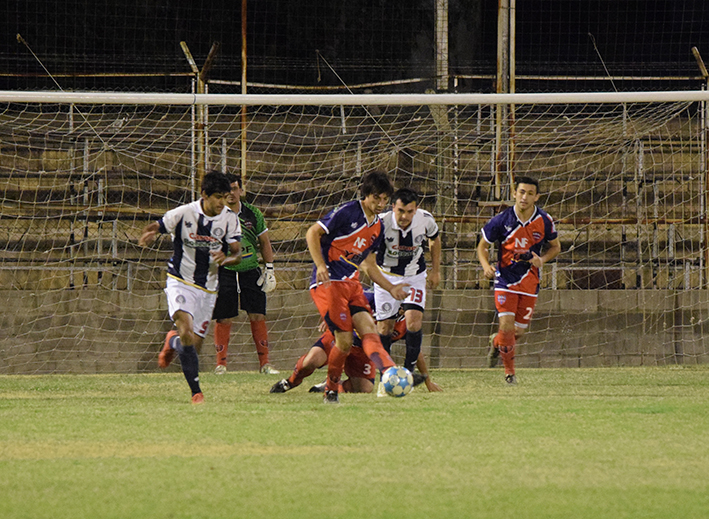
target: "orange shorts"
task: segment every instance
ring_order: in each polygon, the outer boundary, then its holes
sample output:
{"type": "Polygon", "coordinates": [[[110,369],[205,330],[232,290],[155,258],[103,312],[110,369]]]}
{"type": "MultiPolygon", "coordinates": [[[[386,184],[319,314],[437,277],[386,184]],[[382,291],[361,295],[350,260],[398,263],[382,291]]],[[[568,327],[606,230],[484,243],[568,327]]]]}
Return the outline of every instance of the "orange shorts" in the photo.
{"type": "Polygon", "coordinates": [[[495,304],[499,316],[508,315],[515,315],[515,326],[525,329],[529,326],[537,299],[535,296],[515,293],[505,291],[495,290],[495,304]]]}
{"type": "Polygon", "coordinates": [[[352,315],[365,310],[371,314],[371,309],[359,281],[347,280],[344,281],[332,281],[327,285],[320,285],[310,290],[311,296],[319,312],[331,331],[353,332],[352,315]]]}

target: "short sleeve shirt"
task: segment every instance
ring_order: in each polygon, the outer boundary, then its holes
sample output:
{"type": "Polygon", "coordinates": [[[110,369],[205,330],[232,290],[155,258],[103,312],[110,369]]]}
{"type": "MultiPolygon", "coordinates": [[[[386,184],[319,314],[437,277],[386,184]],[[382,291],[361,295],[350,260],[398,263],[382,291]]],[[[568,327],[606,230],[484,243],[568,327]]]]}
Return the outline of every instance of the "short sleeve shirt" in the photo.
{"type": "MultiPolygon", "coordinates": [[[[331,211],[317,222],[325,231],[325,235],[321,239],[321,252],[326,262],[331,280],[336,281],[351,279],[359,279],[358,267],[371,251],[378,248],[383,238],[382,227],[379,217],[375,216],[372,222],[368,222],[360,201],[350,201],[331,211]]],[[[316,287],[316,268],[314,268],[311,278],[311,288],[316,287]]]]}
{"type": "Polygon", "coordinates": [[[540,274],[539,269],[531,264],[532,252],[541,255],[543,246],[558,237],[552,217],[538,207],[528,221],[523,222],[518,218],[514,205],[492,218],[482,229],[483,238],[489,243],[499,243],[495,289],[523,294],[534,295],[538,294],[540,274]]]}
{"type": "Polygon", "coordinates": [[[213,261],[210,252],[222,249],[230,244],[241,240],[241,227],[235,213],[225,206],[219,215],[212,217],[204,215],[200,200],[169,210],[158,222],[160,233],[170,233],[173,238],[173,254],[168,263],[168,275],[209,291],[216,291],[218,287],[218,265],[213,261]]]}
{"type": "Polygon", "coordinates": [[[380,215],[384,231],[384,238],[377,252],[377,263],[384,272],[406,277],[413,276],[426,271],[424,248],[425,240],[433,240],[438,236],[439,228],[430,212],[421,209],[417,209],[408,228],[404,230],[398,226],[392,210],[380,215]]]}

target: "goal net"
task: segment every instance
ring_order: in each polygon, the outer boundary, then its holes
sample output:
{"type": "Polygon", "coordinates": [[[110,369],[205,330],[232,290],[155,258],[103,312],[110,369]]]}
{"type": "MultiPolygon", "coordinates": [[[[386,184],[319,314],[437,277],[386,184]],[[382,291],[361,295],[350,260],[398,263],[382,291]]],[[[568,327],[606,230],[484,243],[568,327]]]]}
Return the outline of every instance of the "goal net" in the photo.
{"type": "MultiPolygon", "coordinates": [[[[171,326],[162,290],[172,243],[167,235],[147,250],[136,245],[141,229],[169,209],[197,198],[200,175],[211,169],[243,173],[248,200],[264,211],[274,247],[278,289],[269,295],[267,315],[272,364],[287,371],[318,336],[318,315],[306,289],[311,267],[304,236],[308,226],[340,203],[356,198],[360,175],[373,170],[387,171],[396,187],[411,186],[422,195],[422,207],[434,213],[441,229],[443,258],[441,286],[429,294],[425,316],[424,350],[433,368],[483,367],[496,319],[490,283],[483,275],[474,253],[483,223],[509,204],[515,176],[532,175],[541,181],[540,205],[555,219],[563,249],[556,261],[544,266],[541,292],[530,331],[519,347],[519,366],[602,366],[706,363],[709,310],[707,259],[707,92],[613,94],[359,95],[283,96],[0,93],[0,228],[2,320],[0,348],[0,373],[153,372],[164,335],[171,326]]],[[[246,316],[239,316],[232,327],[229,370],[259,368],[246,316]]],[[[211,331],[201,353],[203,371],[215,366],[211,331]]]]}

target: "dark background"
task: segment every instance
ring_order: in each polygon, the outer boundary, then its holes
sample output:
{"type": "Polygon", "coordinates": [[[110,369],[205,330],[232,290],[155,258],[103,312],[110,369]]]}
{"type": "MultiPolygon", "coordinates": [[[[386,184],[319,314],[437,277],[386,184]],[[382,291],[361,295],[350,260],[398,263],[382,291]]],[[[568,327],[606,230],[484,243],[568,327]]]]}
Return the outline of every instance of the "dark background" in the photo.
{"type": "MultiPolygon", "coordinates": [[[[10,0],[0,21],[0,89],[57,89],[53,81],[39,76],[44,71],[25,46],[15,40],[19,32],[64,89],[156,91],[189,91],[189,78],[169,75],[191,72],[178,42],[185,39],[200,67],[215,40],[222,44],[210,78],[237,81],[241,78],[241,1],[131,0],[10,0]],[[77,77],[81,74],[157,74],[152,77],[77,77]]],[[[323,86],[434,77],[434,0],[252,0],[248,2],[248,81],[254,83],[323,86]]],[[[698,69],[690,50],[696,45],[709,62],[709,4],[708,0],[517,0],[517,76],[540,75],[606,76],[602,59],[611,75],[654,76],[698,76],[698,69]],[[596,53],[590,34],[599,46],[596,53]]],[[[449,0],[449,74],[486,77],[459,80],[459,91],[494,91],[492,77],[496,71],[497,0],[449,0]]],[[[613,88],[609,81],[574,82],[541,80],[519,80],[517,91],[608,90],[613,88]]],[[[620,90],[644,89],[697,88],[700,82],[668,80],[651,82],[635,80],[615,83],[620,90]]],[[[417,92],[435,85],[431,80],[388,89],[417,92]]],[[[253,86],[251,92],[273,89],[253,86]]]]}

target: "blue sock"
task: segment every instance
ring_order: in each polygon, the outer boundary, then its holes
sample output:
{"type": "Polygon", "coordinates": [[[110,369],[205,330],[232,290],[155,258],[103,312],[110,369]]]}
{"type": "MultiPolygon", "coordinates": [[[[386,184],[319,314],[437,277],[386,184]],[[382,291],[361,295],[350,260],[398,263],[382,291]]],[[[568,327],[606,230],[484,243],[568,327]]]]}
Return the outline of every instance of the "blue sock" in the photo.
{"type": "Polygon", "coordinates": [[[170,338],[169,345],[171,348],[175,350],[178,354],[182,354],[183,352],[183,348],[179,335],[174,335],[174,336],[170,338]]]}
{"type": "Polygon", "coordinates": [[[193,346],[183,346],[179,356],[183,372],[184,375],[191,390],[193,395],[201,392],[199,381],[199,362],[196,350],[193,346]]]}
{"type": "Polygon", "coordinates": [[[406,351],[404,365],[404,367],[413,373],[421,349],[422,339],[422,330],[415,332],[407,331],[405,335],[406,351]]]}

